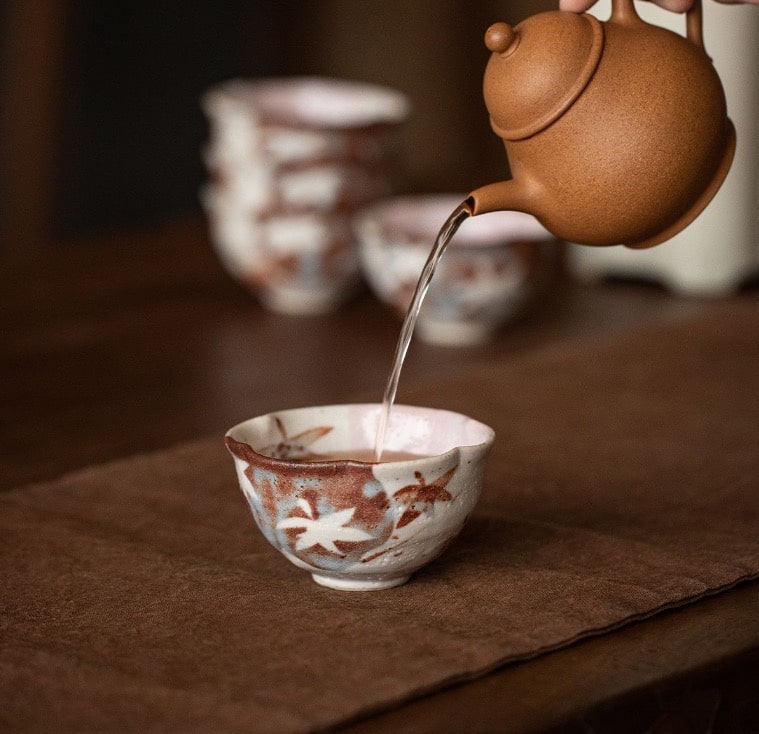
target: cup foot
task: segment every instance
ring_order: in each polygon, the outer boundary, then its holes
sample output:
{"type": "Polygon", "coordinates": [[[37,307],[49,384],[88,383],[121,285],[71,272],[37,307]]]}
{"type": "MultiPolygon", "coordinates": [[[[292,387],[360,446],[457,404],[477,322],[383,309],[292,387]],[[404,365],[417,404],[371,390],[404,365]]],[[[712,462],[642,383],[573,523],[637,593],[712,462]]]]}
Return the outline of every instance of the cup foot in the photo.
{"type": "Polygon", "coordinates": [[[427,343],[442,346],[473,346],[482,344],[491,339],[495,330],[490,324],[483,324],[472,322],[462,322],[427,320],[420,320],[418,326],[420,339],[427,343]]]}
{"type": "Polygon", "coordinates": [[[334,291],[302,290],[295,288],[268,288],[261,290],[258,294],[260,301],[268,310],[285,315],[299,316],[325,314],[336,310],[350,296],[350,289],[346,288],[345,291],[334,291]]]}
{"type": "Polygon", "coordinates": [[[410,575],[397,576],[379,580],[358,579],[346,578],[337,578],[321,574],[312,573],[313,580],[318,584],[333,589],[347,591],[371,591],[388,589],[402,585],[409,580],[410,575]]]}

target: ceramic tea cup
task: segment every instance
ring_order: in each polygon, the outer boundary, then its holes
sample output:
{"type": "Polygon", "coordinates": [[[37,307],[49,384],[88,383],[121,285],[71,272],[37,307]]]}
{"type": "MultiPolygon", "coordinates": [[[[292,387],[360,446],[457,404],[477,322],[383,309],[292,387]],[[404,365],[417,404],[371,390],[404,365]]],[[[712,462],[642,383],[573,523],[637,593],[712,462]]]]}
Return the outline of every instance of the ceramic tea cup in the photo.
{"type": "MultiPolygon", "coordinates": [[[[429,343],[452,346],[482,343],[522,310],[537,282],[546,243],[555,242],[554,237],[531,215],[513,211],[500,211],[472,217],[463,222],[440,260],[420,312],[416,328],[420,338],[429,343]]],[[[366,208],[357,214],[354,220],[364,276],[378,298],[393,308],[401,318],[405,316],[420,274],[442,224],[466,196],[445,195],[417,195],[389,198],[366,208]]]]}
{"type": "Polygon", "coordinates": [[[211,240],[225,268],[272,310],[293,314],[307,314],[331,310],[350,296],[361,279],[350,217],[359,207],[391,193],[398,155],[396,131],[409,112],[406,98],[400,92],[369,84],[319,77],[293,77],[256,80],[230,80],[207,91],[201,102],[209,123],[209,141],[202,155],[210,177],[201,193],[201,201],[209,219],[211,240]]]}
{"type": "Polygon", "coordinates": [[[480,497],[486,458],[494,439],[493,429],[462,414],[430,408],[397,405],[392,408],[381,463],[373,463],[373,449],[382,406],[378,404],[347,404],[286,410],[253,418],[229,429],[224,440],[234,460],[237,476],[256,523],[267,540],[295,565],[310,572],[317,583],[340,590],[376,590],[405,584],[410,575],[440,555],[458,534],[480,497]]]}

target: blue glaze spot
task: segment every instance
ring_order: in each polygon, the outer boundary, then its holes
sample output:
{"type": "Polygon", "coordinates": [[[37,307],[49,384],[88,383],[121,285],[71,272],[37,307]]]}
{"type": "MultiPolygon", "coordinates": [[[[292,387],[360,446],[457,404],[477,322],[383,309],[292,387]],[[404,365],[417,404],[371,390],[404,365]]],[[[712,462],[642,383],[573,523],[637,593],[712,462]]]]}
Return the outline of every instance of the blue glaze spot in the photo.
{"type": "Polygon", "coordinates": [[[260,489],[262,484],[269,484],[276,488],[278,485],[278,476],[273,472],[259,468],[253,468],[253,485],[260,489]]]}
{"type": "Polygon", "coordinates": [[[376,497],[379,493],[385,491],[383,486],[378,480],[374,479],[366,482],[362,489],[363,495],[368,498],[376,497]]]}
{"type": "Polygon", "coordinates": [[[320,516],[324,516],[333,514],[336,509],[332,503],[328,501],[327,497],[320,495],[317,504],[317,509],[320,516]]]}

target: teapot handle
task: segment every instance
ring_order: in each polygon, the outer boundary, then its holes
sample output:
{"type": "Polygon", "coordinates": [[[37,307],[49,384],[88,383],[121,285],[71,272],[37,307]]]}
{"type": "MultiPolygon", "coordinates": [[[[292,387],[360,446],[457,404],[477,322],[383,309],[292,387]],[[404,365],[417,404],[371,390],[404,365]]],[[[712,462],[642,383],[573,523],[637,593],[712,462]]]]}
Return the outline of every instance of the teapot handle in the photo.
{"type": "MultiPolygon", "coordinates": [[[[686,14],[686,38],[700,49],[705,52],[703,37],[703,23],[702,0],[694,0],[693,6],[686,14]]],[[[612,8],[611,17],[618,21],[639,19],[634,6],[633,0],[612,0],[612,8]]]]}
{"type": "Polygon", "coordinates": [[[687,38],[705,53],[705,48],[703,38],[703,21],[702,0],[695,0],[693,5],[686,15],[686,28],[687,38]]]}

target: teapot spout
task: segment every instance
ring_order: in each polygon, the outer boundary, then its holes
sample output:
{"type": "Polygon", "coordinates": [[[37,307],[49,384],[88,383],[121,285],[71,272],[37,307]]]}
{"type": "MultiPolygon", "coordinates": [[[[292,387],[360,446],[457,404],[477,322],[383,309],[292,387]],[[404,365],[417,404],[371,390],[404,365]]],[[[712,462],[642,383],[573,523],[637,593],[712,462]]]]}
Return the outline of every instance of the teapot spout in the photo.
{"type": "Polygon", "coordinates": [[[505,210],[511,210],[534,214],[530,209],[531,203],[527,187],[521,179],[510,179],[481,187],[471,192],[464,202],[469,209],[472,216],[490,212],[505,210]]]}

